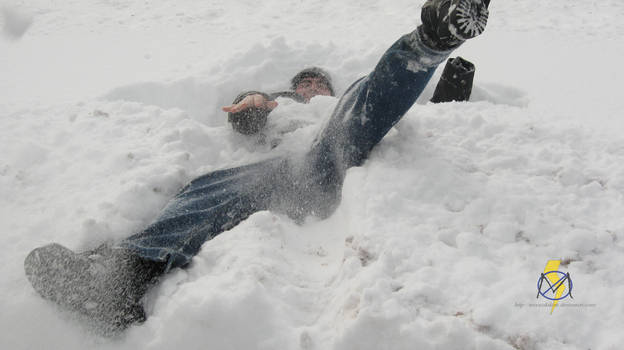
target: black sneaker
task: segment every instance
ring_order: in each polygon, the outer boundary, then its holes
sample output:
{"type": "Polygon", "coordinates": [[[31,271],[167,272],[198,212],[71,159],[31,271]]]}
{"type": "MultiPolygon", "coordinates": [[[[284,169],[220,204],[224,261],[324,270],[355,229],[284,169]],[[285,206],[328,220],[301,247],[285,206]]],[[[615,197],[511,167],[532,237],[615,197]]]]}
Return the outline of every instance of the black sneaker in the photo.
{"type": "Polygon", "coordinates": [[[487,23],[489,0],[429,0],[423,5],[421,13],[422,25],[418,28],[427,45],[436,50],[446,50],[453,49],[457,47],[466,40],[480,35],[484,30],[487,23]]]}
{"type": "Polygon", "coordinates": [[[24,264],[26,275],[33,287],[42,297],[55,303],[63,308],[77,313],[93,323],[97,331],[108,335],[119,332],[134,323],[143,322],[146,317],[141,301],[149,286],[164,270],[163,264],[147,262],[123,249],[113,249],[107,246],[102,246],[96,250],[78,254],[58,244],[52,244],[33,250],[26,258],[24,264]]]}

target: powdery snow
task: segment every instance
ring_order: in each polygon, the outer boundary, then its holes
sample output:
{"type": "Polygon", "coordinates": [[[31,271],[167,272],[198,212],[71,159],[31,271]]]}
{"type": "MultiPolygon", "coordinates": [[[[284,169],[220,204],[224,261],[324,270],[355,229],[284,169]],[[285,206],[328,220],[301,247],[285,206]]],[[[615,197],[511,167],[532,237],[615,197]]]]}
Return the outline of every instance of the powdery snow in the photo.
{"type": "Polygon", "coordinates": [[[220,109],[244,89],[276,90],[288,88],[288,79],[304,66],[319,65],[331,72],[339,92],[370,70],[387,47],[418,24],[422,1],[235,1],[30,1],[6,0],[0,4],[0,145],[0,244],[5,248],[0,260],[0,348],[206,349],[619,349],[623,343],[624,277],[624,151],[621,88],[624,78],[618,68],[624,53],[624,4],[620,0],[559,2],[493,0],[487,32],[456,51],[478,66],[471,103],[427,104],[435,84],[430,84],[418,102],[378,146],[364,166],[350,169],[343,188],[343,201],[332,218],[297,224],[283,216],[262,211],[206,244],[188,269],[173,271],[146,297],[149,319],[115,339],[100,338],[33,292],[21,265],[29,250],[53,241],[79,251],[128,236],[151,222],[165,204],[188,180],[211,170],[244,164],[278,153],[304,148],[338,100],[322,96],[303,106],[284,100],[269,118],[281,143],[276,150],[233,132],[220,109]],[[551,315],[549,308],[534,307],[537,281],[548,259],[561,258],[574,283],[573,300],[562,301],[551,315]],[[588,307],[564,307],[564,303],[593,304],[588,307]],[[289,134],[290,122],[305,126],[289,134]]]}

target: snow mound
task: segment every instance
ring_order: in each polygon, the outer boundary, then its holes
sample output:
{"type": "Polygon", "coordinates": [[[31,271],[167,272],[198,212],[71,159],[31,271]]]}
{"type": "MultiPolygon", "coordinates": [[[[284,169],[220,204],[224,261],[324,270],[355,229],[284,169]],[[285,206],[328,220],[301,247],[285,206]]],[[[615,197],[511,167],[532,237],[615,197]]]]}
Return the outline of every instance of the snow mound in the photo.
{"type": "Polygon", "coordinates": [[[305,62],[309,66],[318,66],[328,70],[335,78],[335,89],[339,95],[351,82],[368,73],[378,56],[377,52],[370,52],[365,55],[344,62],[345,57],[354,57],[353,53],[330,44],[323,44],[287,43],[284,37],[278,37],[265,44],[257,44],[250,48],[233,53],[231,58],[213,66],[210,70],[204,72],[195,77],[191,77],[167,83],[157,82],[147,82],[117,87],[104,95],[103,99],[109,101],[123,100],[152,105],[167,109],[176,108],[184,110],[194,119],[211,126],[225,125],[226,121],[221,110],[222,106],[229,105],[241,90],[241,86],[245,86],[247,90],[268,91],[284,91],[290,89],[289,81],[302,69],[301,62],[305,62]]]}
{"type": "Polygon", "coordinates": [[[341,203],[334,215],[322,222],[311,218],[301,226],[273,212],[260,212],[206,244],[188,269],[172,271],[147,297],[148,320],[115,339],[99,339],[72,317],[37,296],[24,276],[22,261],[32,248],[54,241],[79,251],[126,237],[149,224],[173,195],[188,181],[209,171],[250,163],[280,152],[304,149],[337,100],[325,96],[303,106],[282,101],[269,120],[274,130],[289,128],[282,118],[293,117],[306,125],[295,132],[266,135],[282,142],[275,149],[233,132],[219,109],[243,89],[280,90],[288,87],[288,79],[305,66],[322,66],[334,75],[338,93],[371,69],[381,54],[398,36],[416,28],[421,1],[381,0],[367,5],[358,0],[299,2],[272,0],[253,2],[66,1],[62,3],[34,0],[1,13],[3,32],[17,41],[0,40],[0,149],[0,244],[4,251],[0,260],[0,349],[166,349],[175,348],[260,349],[617,349],[622,345],[624,269],[624,143],[621,139],[622,77],[617,70],[624,42],[621,1],[537,2],[492,2],[489,30],[454,53],[475,62],[477,71],[471,103],[428,104],[435,84],[430,84],[418,102],[377,147],[365,165],[348,170],[341,203]],[[536,285],[547,259],[559,258],[574,281],[573,298],[554,309],[535,307],[536,285]]]}
{"type": "MultiPolygon", "coordinates": [[[[342,204],[331,218],[298,226],[287,218],[263,211],[205,245],[189,269],[172,272],[148,297],[150,318],[144,325],[132,328],[114,348],[135,348],[150,338],[149,348],[157,349],[209,343],[220,349],[258,348],[345,349],[414,348],[546,348],[567,343],[605,347],[617,343],[609,326],[596,330],[594,323],[617,324],[621,300],[603,301],[624,291],[624,283],[613,272],[622,267],[621,255],[624,227],[621,222],[624,163],[624,143],[598,134],[541,122],[522,108],[485,102],[417,105],[386,137],[363,167],[351,169],[345,181],[342,204]],[[596,304],[595,308],[580,310],[561,309],[550,315],[545,311],[514,306],[534,302],[535,284],[548,256],[564,259],[575,281],[575,301],[596,304]],[[589,321],[580,325],[570,314],[581,315],[589,321]],[[590,286],[609,284],[609,290],[590,286]]],[[[241,163],[254,157],[253,152],[243,155],[234,147],[216,150],[214,144],[227,145],[227,130],[202,126],[181,112],[127,102],[102,102],[75,107],[63,126],[41,127],[37,143],[16,134],[15,160],[6,166],[2,176],[5,200],[37,213],[38,219],[2,240],[25,255],[35,242],[59,241],[81,250],[101,240],[119,238],[148,223],[179,186],[195,175],[193,169],[226,166],[239,156],[241,163]],[[20,204],[34,185],[42,195],[20,204]],[[73,134],[63,128],[81,130],[73,134]]],[[[75,337],[64,341],[35,321],[31,327],[48,342],[70,347],[77,341],[75,337]]],[[[28,290],[16,262],[2,268],[28,290]]],[[[24,307],[34,302],[42,308],[53,310],[30,292],[19,299],[24,307]]],[[[52,322],[59,316],[48,310],[42,315],[52,322]]],[[[28,118],[41,122],[46,119],[33,112],[28,118]]]]}

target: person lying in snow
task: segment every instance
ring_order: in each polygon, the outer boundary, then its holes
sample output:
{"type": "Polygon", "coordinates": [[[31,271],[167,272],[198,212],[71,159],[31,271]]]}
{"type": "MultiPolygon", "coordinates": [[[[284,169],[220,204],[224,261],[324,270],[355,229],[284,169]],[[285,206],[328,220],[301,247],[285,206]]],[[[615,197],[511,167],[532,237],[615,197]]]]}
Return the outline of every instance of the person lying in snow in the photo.
{"type": "MultiPolygon", "coordinates": [[[[331,78],[327,72],[317,67],[311,67],[301,71],[291,79],[291,90],[268,94],[263,92],[255,91],[250,91],[239,94],[230,106],[223,107],[223,111],[228,112],[228,121],[237,132],[248,135],[257,133],[263,129],[267,122],[268,115],[279,104],[274,100],[279,97],[289,98],[301,103],[308,103],[313,96],[335,96],[331,78]]],[[[460,57],[448,59],[441,77],[430,101],[434,103],[457,101],[467,101],[470,97],[475,70],[474,64],[460,57]]]]}
{"type": "Polygon", "coordinates": [[[223,107],[223,111],[228,112],[228,120],[232,125],[233,129],[240,133],[250,135],[258,132],[265,126],[269,113],[279,104],[274,100],[279,97],[289,98],[301,103],[308,103],[313,96],[335,96],[330,75],[319,67],[311,67],[303,70],[296,75],[291,80],[291,90],[268,94],[257,91],[250,91],[239,94],[230,106],[223,107]]]}
{"type": "MultiPolygon", "coordinates": [[[[466,40],[481,34],[487,22],[489,0],[428,0],[423,6],[421,14],[422,24],[414,31],[402,37],[387,50],[371,73],[353,83],[341,97],[328,121],[305,154],[280,157],[245,166],[211,172],[192,181],[166,206],[158,219],[144,230],[113,245],[103,245],[92,251],[76,253],[58,244],[50,244],[33,250],[25,259],[24,266],[26,275],[36,292],[45,298],[96,323],[98,329],[108,334],[113,334],[147,318],[141,300],[158,278],[172,269],[187,267],[205,242],[236,225],[257,211],[270,210],[286,214],[297,221],[311,214],[323,218],[332,213],[340,201],[342,183],[348,168],[362,165],[373,148],[412,106],[427,84],[438,65],[446,60],[452,51],[466,40]]],[[[316,95],[333,94],[330,81],[313,69],[294,80],[294,90],[304,102],[316,95]]],[[[223,109],[233,115],[252,105],[267,110],[276,107],[275,102],[261,94],[252,94],[223,109]]]]}

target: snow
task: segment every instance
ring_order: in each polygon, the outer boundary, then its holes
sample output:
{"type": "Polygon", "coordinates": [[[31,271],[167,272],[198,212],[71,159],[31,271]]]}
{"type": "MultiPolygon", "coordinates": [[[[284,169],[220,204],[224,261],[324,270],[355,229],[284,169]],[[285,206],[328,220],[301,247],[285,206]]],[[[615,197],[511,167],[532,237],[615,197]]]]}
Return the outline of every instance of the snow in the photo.
{"type": "Polygon", "coordinates": [[[79,251],[126,237],[151,222],[166,203],[189,180],[208,171],[243,164],[275,154],[303,147],[338,100],[321,96],[304,106],[283,101],[270,117],[275,129],[288,129],[291,121],[310,124],[292,133],[268,135],[282,140],[274,151],[232,131],[220,109],[244,89],[274,91],[288,88],[288,79],[303,67],[318,65],[332,73],[338,93],[371,69],[386,48],[419,23],[422,0],[336,1],[154,1],[68,0],[64,2],[5,0],[0,4],[0,243],[4,248],[0,261],[0,349],[64,348],[133,349],[203,348],[246,349],[617,349],[623,344],[624,266],[624,140],[621,57],[624,53],[624,4],[620,1],[492,1],[487,31],[455,52],[476,64],[477,74],[471,103],[427,104],[441,68],[417,103],[374,151],[364,166],[349,170],[340,207],[328,220],[309,219],[303,226],[272,212],[261,212],[206,244],[189,269],[172,271],[147,297],[149,320],[114,339],[102,338],[88,331],[73,318],[37,296],[23,274],[22,261],[31,249],[53,241],[79,251]],[[590,307],[534,308],[537,281],[548,259],[561,257],[574,282],[573,303],[594,304],[590,307]]]}

